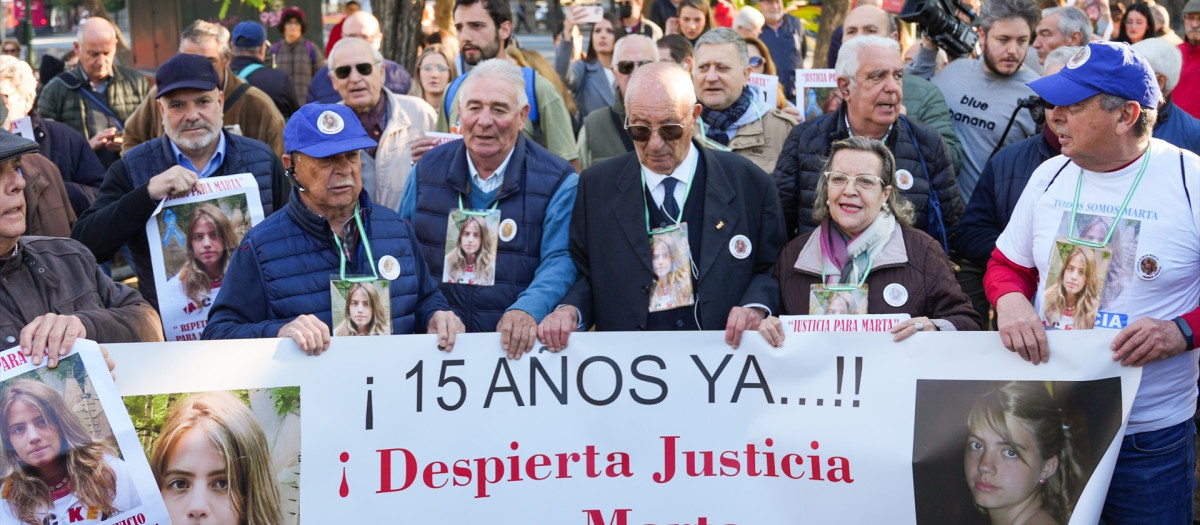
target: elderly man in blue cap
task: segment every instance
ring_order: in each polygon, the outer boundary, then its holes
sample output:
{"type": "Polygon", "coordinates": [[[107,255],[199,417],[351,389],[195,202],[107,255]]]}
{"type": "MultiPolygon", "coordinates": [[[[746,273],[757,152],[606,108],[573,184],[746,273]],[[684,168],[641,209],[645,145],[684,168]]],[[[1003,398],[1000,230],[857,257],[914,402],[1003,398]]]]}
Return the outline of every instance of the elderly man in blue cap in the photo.
{"type": "Polygon", "coordinates": [[[283,134],[287,153],[282,158],[295,187],[289,204],[246,233],[226,272],[224,285],[212,308],[203,339],[219,339],[282,337],[293,339],[306,354],[317,355],[328,349],[331,335],[409,334],[423,330],[438,335],[438,348],[449,351],[465,326],[455,315],[430,274],[412,227],[393,211],[373,203],[362,187],[360,150],[375,146],[349,106],[313,103],[303,106],[289,121],[283,134]],[[331,290],[346,294],[345,320],[335,324],[331,290]],[[368,309],[361,321],[355,317],[368,309]]]}
{"type": "Polygon", "coordinates": [[[1046,119],[1061,143],[1061,156],[1048,160],[1035,170],[995,248],[984,285],[995,306],[1003,344],[1034,364],[1049,360],[1046,327],[1065,329],[1119,329],[1105,358],[1144,368],[1102,515],[1103,523],[1192,523],[1191,493],[1195,485],[1194,449],[1198,367],[1194,334],[1200,324],[1200,157],[1151,136],[1162,94],[1153,71],[1145,59],[1124,43],[1093,42],[1074,55],[1060,72],[1028,83],[1051,106],[1046,119]]]}
{"type": "Polygon", "coordinates": [[[107,262],[125,244],[129,244],[142,295],[157,309],[158,301],[146,232],[146,224],[164,197],[188,193],[200,178],[248,173],[253,175],[257,183],[264,215],[269,215],[282,203],[274,201],[275,189],[287,186],[282,163],[265,143],[233,134],[223,129],[223,97],[216,70],[208,59],[199,55],[179,54],[166,61],[156,72],[157,99],[165,133],[132,149],[110,167],[96,199],[74,226],[70,236],[88,247],[100,262],[107,262]]]}
{"type": "Polygon", "coordinates": [[[264,62],[268,45],[266,31],[261,23],[252,20],[241,22],[233,28],[230,45],[233,57],[228,66],[238,77],[267,94],[286,120],[301,106],[294,86],[286,72],[266,66],[264,62]]]}

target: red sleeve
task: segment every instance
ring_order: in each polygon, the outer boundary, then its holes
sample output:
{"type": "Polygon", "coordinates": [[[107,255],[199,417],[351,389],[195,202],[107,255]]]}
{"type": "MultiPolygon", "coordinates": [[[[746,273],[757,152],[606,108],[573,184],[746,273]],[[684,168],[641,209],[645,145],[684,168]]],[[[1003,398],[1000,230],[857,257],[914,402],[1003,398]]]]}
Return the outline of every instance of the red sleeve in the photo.
{"type": "MultiPolygon", "coordinates": [[[[1013,292],[1018,292],[1031,301],[1036,290],[1038,279],[1036,268],[1028,268],[1011,261],[997,248],[992,252],[984,279],[984,286],[986,295],[990,303],[994,305],[1001,296],[1013,292]]],[[[1200,313],[1196,319],[1200,323],[1200,313]]]]}
{"type": "Polygon", "coordinates": [[[1194,334],[1200,333],[1200,308],[1197,308],[1181,316],[1194,334]]]}

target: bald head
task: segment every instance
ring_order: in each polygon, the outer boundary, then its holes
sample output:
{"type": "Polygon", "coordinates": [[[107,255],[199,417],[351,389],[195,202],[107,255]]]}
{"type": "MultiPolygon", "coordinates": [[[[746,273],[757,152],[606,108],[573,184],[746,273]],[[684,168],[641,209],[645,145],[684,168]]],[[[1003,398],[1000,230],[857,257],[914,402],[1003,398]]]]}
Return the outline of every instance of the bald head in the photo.
{"type": "Polygon", "coordinates": [[[343,37],[359,38],[368,42],[376,50],[381,49],[382,35],[379,22],[373,15],[364,11],[358,11],[346,17],[343,24],[343,37]]]}
{"type": "Polygon", "coordinates": [[[892,19],[889,13],[878,7],[871,5],[860,5],[849,12],[843,24],[843,42],[847,41],[858,36],[869,35],[874,35],[896,39],[898,34],[892,24],[892,19]]]}
{"type": "Polygon", "coordinates": [[[634,145],[641,164],[654,173],[669,174],[684,162],[691,147],[691,139],[701,108],[696,102],[696,96],[690,75],[673,63],[658,62],[637,68],[629,82],[625,100],[627,117],[631,138],[635,138],[634,145]]]}
{"type": "Polygon", "coordinates": [[[79,58],[79,64],[94,85],[99,83],[111,75],[118,42],[116,29],[108,20],[98,17],[91,17],[78,27],[77,40],[74,44],[74,48],[79,58]]]}
{"type": "Polygon", "coordinates": [[[648,64],[635,70],[628,84],[628,92],[625,97],[626,105],[637,104],[647,101],[671,101],[671,107],[679,108],[692,106],[696,104],[695,92],[691,77],[688,73],[672,63],[659,62],[652,64],[648,64]]]}

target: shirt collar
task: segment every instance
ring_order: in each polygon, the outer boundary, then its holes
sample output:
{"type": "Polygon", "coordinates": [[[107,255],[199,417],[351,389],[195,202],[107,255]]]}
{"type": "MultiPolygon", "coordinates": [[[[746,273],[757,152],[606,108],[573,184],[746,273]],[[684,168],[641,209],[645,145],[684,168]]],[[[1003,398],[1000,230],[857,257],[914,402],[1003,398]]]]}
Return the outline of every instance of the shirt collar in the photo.
{"type": "Polygon", "coordinates": [[[469,152],[466,153],[468,168],[472,182],[484,192],[490,193],[503,184],[504,176],[508,163],[509,163],[516,148],[515,144],[504,160],[491,176],[486,180],[481,178],[478,170],[472,160],[469,152]]]}
{"type": "Polygon", "coordinates": [[[691,180],[694,174],[698,159],[698,152],[694,143],[689,143],[689,150],[684,160],[673,172],[668,175],[659,174],[642,165],[644,175],[645,173],[647,187],[653,189],[659,186],[665,178],[669,176],[678,180],[686,186],[691,180]]]}
{"type": "Polygon", "coordinates": [[[205,178],[213,174],[222,163],[226,148],[226,141],[223,130],[218,135],[218,143],[215,151],[206,164],[203,171],[199,170],[183,152],[178,147],[173,141],[168,138],[167,140],[170,145],[178,165],[196,172],[200,178],[205,178]]]}

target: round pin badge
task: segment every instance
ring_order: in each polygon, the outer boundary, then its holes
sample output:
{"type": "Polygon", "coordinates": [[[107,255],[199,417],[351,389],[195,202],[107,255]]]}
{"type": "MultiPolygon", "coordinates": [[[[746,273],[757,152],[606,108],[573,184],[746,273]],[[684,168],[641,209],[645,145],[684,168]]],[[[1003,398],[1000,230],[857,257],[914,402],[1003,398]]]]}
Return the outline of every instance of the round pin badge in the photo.
{"type": "Polygon", "coordinates": [[[389,255],[385,255],[380,259],[378,264],[379,274],[384,278],[390,281],[400,277],[401,269],[397,259],[393,256],[389,255]]]}
{"type": "Polygon", "coordinates": [[[324,111],[318,116],[317,125],[318,130],[327,135],[333,135],[338,133],[344,129],[344,122],[342,117],[333,111],[324,111]]]}
{"type": "Polygon", "coordinates": [[[752,249],[752,244],[748,237],[744,235],[736,235],[729,241],[729,251],[736,259],[745,259],[750,256],[752,249]]]}
{"type": "Polygon", "coordinates": [[[1066,67],[1070,69],[1075,69],[1085,64],[1090,57],[1090,48],[1087,46],[1083,46],[1080,50],[1073,55],[1067,62],[1066,67]]]}
{"type": "Polygon", "coordinates": [[[900,307],[907,303],[909,294],[906,288],[902,285],[898,283],[893,283],[885,286],[883,293],[885,302],[891,306],[896,307],[900,307]]]}
{"type": "Polygon", "coordinates": [[[1139,277],[1144,280],[1153,280],[1159,275],[1161,268],[1157,256],[1150,254],[1143,254],[1138,260],[1136,271],[1139,277]]]}
{"type": "Polygon", "coordinates": [[[908,190],[912,188],[914,183],[913,175],[907,169],[900,169],[896,171],[895,176],[896,183],[899,188],[903,190],[908,190]]]}
{"type": "Polygon", "coordinates": [[[501,221],[499,228],[499,239],[504,242],[509,242],[515,237],[517,230],[517,223],[511,218],[501,221]]]}

